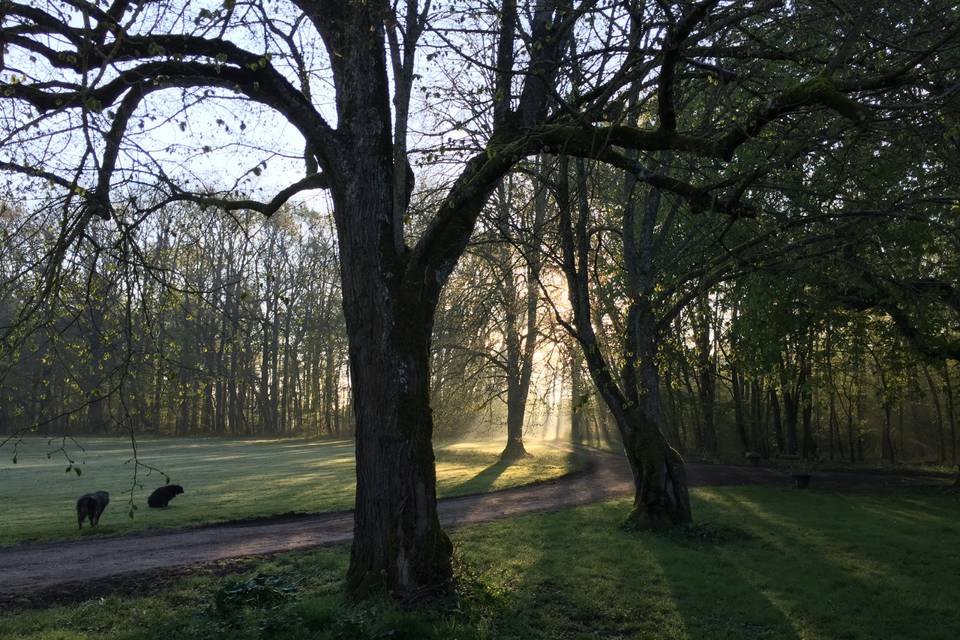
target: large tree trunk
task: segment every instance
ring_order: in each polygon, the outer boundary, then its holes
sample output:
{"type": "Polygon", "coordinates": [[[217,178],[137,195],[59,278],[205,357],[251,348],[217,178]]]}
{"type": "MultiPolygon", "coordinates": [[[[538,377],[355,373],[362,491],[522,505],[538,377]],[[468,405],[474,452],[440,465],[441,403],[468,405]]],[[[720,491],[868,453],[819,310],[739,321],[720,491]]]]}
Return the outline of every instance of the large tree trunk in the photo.
{"type": "MultiPolygon", "coordinates": [[[[356,596],[366,595],[371,589],[385,586],[399,596],[409,598],[427,595],[445,587],[452,577],[451,559],[452,545],[440,526],[436,506],[436,480],[431,439],[433,426],[429,404],[428,372],[429,333],[417,328],[396,326],[379,340],[354,327],[349,329],[352,337],[350,355],[356,423],[357,488],[353,548],[347,580],[349,591],[356,596]]],[[[397,316],[389,312],[382,314],[389,324],[394,324],[397,316]]]]}
{"type": "MultiPolygon", "coordinates": [[[[385,76],[371,86],[351,85],[349,92],[341,91],[338,106],[351,152],[329,162],[337,170],[332,191],[341,262],[343,306],[349,345],[349,359],[355,420],[357,485],[354,514],[354,534],[346,586],[353,597],[364,597],[374,590],[385,588],[400,599],[416,599],[448,589],[452,578],[452,545],[439,523],[436,500],[436,484],[432,437],[433,427],[429,398],[429,355],[434,316],[441,284],[448,272],[429,274],[428,282],[405,277],[408,252],[396,246],[393,230],[393,171],[389,129],[373,127],[372,121],[390,122],[385,76]]],[[[369,64],[383,69],[382,62],[364,58],[383,54],[364,37],[368,50],[354,50],[336,64],[369,64]]],[[[363,72],[352,70],[352,78],[365,77],[363,72]]],[[[352,42],[343,42],[344,48],[357,46],[352,42]]],[[[447,267],[452,270],[459,252],[447,267]]]]}
{"type": "MultiPolygon", "coordinates": [[[[466,246],[480,211],[494,187],[516,160],[510,153],[484,153],[471,157],[413,250],[404,245],[403,220],[412,187],[402,136],[390,139],[394,114],[398,133],[404,129],[404,91],[400,91],[392,113],[384,41],[387,35],[380,4],[319,2],[312,17],[326,47],[336,89],[337,128],[325,132],[314,151],[331,190],[341,261],[343,304],[347,329],[356,433],[357,486],[353,546],[347,580],[349,592],[359,597],[382,585],[401,598],[415,598],[449,588],[452,575],[452,545],[440,526],[437,514],[429,387],[429,353],[435,311],[440,292],[466,246]]],[[[559,37],[532,57],[543,62],[522,91],[518,112],[522,123],[529,127],[545,118],[551,65],[562,41],[559,37]]],[[[407,22],[403,63],[398,62],[399,47],[394,45],[394,80],[408,88],[413,76],[413,51],[420,26],[407,22]]],[[[513,21],[506,20],[497,56],[509,62],[512,55],[513,21]]],[[[505,71],[497,76],[498,91],[509,108],[511,74],[505,71]]],[[[499,109],[495,115],[496,134],[513,123],[499,109]]]]}
{"type": "Polygon", "coordinates": [[[436,508],[436,485],[432,439],[433,426],[429,401],[429,352],[435,302],[408,296],[378,252],[362,251],[356,236],[376,231],[376,226],[354,224],[377,211],[389,213],[389,175],[359,181],[347,200],[339,202],[339,229],[343,251],[344,308],[350,347],[349,355],[356,429],[357,488],[352,556],[347,578],[348,590],[360,598],[376,588],[385,587],[401,598],[416,598],[445,588],[452,578],[452,545],[440,526],[436,508]]]}

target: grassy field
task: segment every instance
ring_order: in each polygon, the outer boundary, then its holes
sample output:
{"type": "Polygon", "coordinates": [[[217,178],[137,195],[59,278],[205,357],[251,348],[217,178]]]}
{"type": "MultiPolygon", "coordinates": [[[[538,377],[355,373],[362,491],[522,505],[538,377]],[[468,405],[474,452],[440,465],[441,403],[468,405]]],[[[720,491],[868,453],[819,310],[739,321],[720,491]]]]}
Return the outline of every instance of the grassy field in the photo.
{"type": "Polygon", "coordinates": [[[694,507],[700,526],[666,535],[632,532],[619,527],[629,503],[617,501],[548,514],[519,517],[455,532],[460,586],[456,596],[425,611],[404,613],[383,598],[356,607],[345,603],[340,589],[348,555],[344,549],[326,549],[249,562],[241,573],[220,577],[202,573],[178,580],[152,596],[129,598],[111,597],[45,610],[9,612],[0,616],[0,638],[40,640],[100,638],[240,638],[331,639],[335,638],[566,639],[664,638],[669,639],[954,639],[960,626],[960,553],[960,495],[944,490],[904,490],[879,493],[800,492],[768,488],[718,488],[694,490],[694,507]]]}
{"type": "MultiPolygon", "coordinates": [[[[0,503],[5,507],[0,536],[0,546],[25,541],[124,533],[138,530],[189,525],[292,512],[315,512],[352,508],[354,490],[354,454],[352,441],[267,441],[219,439],[163,439],[138,441],[140,459],[170,475],[171,482],[185,486],[185,493],[172,501],[166,510],[147,509],[146,498],[153,489],[166,483],[161,474],[140,469],[138,480],[143,486],[133,493],[134,517],[129,518],[133,466],[129,441],[117,439],[83,439],[84,451],[70,450],[81,475],[66,470],[68,463],[56,451],[48,458],[51,447],[45,439],[33,438],[23,442],[14,465],[11,449],[0,449],[0,503]],[[111,501],[97,528],[77,531],[75,501],[80,494],[98,490],[110,491],[111,501]]],[[[490,491],[555,477],[578,468],[578,458],[545,444],[532,441],[527,448],[535,455],[512,465],[497,464],[503,442],[477,441],[437,446],[437,470],[440,494],[447,496],[490,491]]]]}

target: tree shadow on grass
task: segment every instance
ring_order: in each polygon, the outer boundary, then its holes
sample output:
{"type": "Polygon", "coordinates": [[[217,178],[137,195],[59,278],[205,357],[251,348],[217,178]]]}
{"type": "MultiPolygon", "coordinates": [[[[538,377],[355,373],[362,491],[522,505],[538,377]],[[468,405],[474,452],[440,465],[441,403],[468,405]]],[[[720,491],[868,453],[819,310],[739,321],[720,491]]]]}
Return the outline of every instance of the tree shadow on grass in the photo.
{"type": "Polygon", "coordinates": [[[799,638],[796,628],[769,599],[735,571],[718,563],[713,549],[680,544],[666,536],[624,531],[619,525],[629,509],[629,502],[619,501],[548,514],[510,519],[469,534],[459,550],[494,599],[488,611],[494,637],[503,638],[778,638],[799,638]]]}
{"type": "Polygon", "coordinates": [[[443,491],[445,495],[463,495],[487,492],[502,474],[511,466],[520,461],[507,461],[499,460],[481,471],[471,478],[465,481],[451,487],[447,491],[443,491]]]}
{"type": "MultiPolygon", "coordinates": [[[[844,496],[827,492],[818,495],[789,492],[729,491],[717,489],[701,493],[710,499],[703,509],[716,515],[719,508],[724,519],[744,524],[765,542],[749,553],[732,545],[718,550],[725,563],[774,603],[790,619],[795,621],[806,635],[841,638],[913,637],[933,638],[960,620],[954,606],[959,591],[943,576],[956,574],[944,565],[939,572],[922,569],[931,559],[942,565],[949,562],[950,534],[936,541],[935,529],[927,529],[923,545],[895,530],[900,525],[883,516],[873,517],[857,512],[844,496]]],[[[897,506],[896,499],[883,501],[888,508],[897,506]]]]}

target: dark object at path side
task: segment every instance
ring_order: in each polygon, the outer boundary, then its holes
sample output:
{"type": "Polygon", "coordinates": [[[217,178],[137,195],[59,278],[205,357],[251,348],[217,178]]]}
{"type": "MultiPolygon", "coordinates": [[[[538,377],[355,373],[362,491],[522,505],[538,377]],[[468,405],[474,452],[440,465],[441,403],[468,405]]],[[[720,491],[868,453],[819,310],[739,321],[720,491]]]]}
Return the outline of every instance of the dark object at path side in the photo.
{"type": "MultiPolygon", "coordinates": [[[[352,512],[334,512],[293,518],[265,519],[171,531],[64,542],[20,545],[0,550],[0,602],[30,601],[43,592],[63,592],[66,585],[111,580],[125,575],[167,572],[174,568],[213,563],[232,558],[267,554],[350,542],[353,530],[352,512]]],[[[633,494],[632,475],[622,455],[586,449],[588,468],[583,472],[544,482],[485,494],[441,499],[440,518],[445,527],[454,528],[532,512],[555,510],[633,494]]],[[[753,484],[788,487],[792,479],[781,471],[759,468],[692,463],[686,466],[690,486],[736,485],[753,484]]],[[[950,483],[948,479],[832,472],[817,474],[817,488],[943,485],[950,483]]]]}

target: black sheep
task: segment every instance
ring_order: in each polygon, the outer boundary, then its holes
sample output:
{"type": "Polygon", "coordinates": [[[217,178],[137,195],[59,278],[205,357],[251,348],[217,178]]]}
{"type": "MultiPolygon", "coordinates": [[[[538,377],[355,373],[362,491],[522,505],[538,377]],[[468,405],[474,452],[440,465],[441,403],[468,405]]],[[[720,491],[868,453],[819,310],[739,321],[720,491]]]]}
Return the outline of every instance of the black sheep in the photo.
{"type": "Polygon", "coordinates": [[[183,487],[179,485],[166,485],[155,490],[148,498],[148,505],[152,508],[163,508],[167,507],[169,502],[177,495],[184,493],[183,487]]]}
{"type": "Polygon", "coordinates": [[[95,526],[98,522],[102,513],[109,502],[109,493],[105,491],[99,491],[83,495],[77,500],[76,507],[78,522],[78,529],[82,529],[82,524],[85,519],[89,518],[90,526],[95,526]]]}

